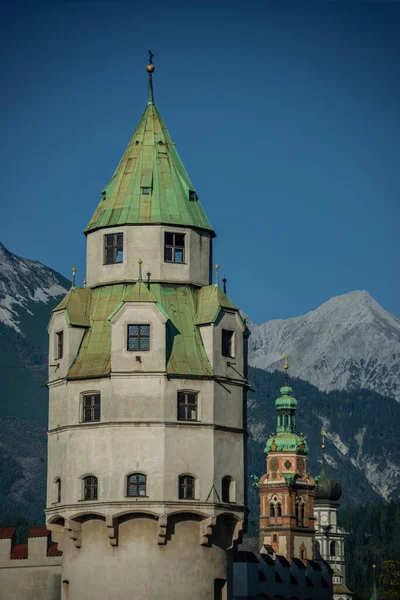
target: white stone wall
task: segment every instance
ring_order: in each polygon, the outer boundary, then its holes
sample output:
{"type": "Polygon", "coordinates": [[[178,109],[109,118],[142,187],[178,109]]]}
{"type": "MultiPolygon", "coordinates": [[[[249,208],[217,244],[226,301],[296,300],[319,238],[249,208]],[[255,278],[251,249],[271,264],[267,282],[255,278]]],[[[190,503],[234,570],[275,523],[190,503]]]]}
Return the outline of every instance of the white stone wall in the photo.
{"type": "Polygon", "coordinates": [[[68,324],[65,311],[59,311],[52,314],[52,316],[49,327],[49,381],[51,381],[65,377],[70,366],[75,358],[80,346],[83,336],[85,332],[85,328],[77,327],[73,327],[68,324]],[[61,359],[57,358],[57,332],[63,331],[63,355],[61,359]]]}
{"type": "Polygon", "coordinates": [[[88,287],[104,283],[123,281],[136,281],[138,277],[138,259],[142,260],[143,277],[146,278],[146,273],[151,271],[151,278],[152,282],[190,283],[207,286],[210,282],[210,271],[211,239],[210,234],[183,227],[173,227],[161,225],[122,226],[98,230],[87,235],[87,283],[88,287]],[[184,264],[164,262],[164,236],[165,232],[181,233],[185,234],[185,260],[184,264]],[[124,237],[123,262],[119,264],[104,264],[104,235],[123,231],[124,237]]]}

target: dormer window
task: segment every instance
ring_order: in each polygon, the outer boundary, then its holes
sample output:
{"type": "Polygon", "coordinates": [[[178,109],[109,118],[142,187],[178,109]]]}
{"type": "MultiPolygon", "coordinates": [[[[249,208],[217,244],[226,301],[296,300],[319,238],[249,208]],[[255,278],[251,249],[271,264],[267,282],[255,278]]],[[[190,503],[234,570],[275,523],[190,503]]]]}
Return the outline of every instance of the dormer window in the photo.
{"type": "Polygon", "coordinates": [[[234,357],[234,332],[230,330],[225,330],[224,328],[222,331],[222,356],[227,357],[234,357]]]}
{"type": "Polygon", "coordinates": [[[127,351],[150,351],[150,324],[129,324],[127,334],[127,351]]]}
{"type": "Polygon", "coordinates": [[[114,264],[123,262],[123,233],[115,233],[111,234],[106,234],[104,237],[104,264],[114,264]]]}
{"type": "Polygon", "coordinates": [[[141,189],[141,195],[146,196],[152,195],[151,194],[151,187],[146,186],[142,186],[141,189]]]}
{"type": "Polygon", "coordinates": [[[180,263],[184,263],[185,259],[185,234],[177,233],[165,232],[165,237],[164,258],[165,262],[180,263]]]}
{"type": "Polygon", "coordinates": [[[198,198],[196,193],[197,192],[193,190],[189,190],[189,200],[192,201],[196,201],[198,198]]]}

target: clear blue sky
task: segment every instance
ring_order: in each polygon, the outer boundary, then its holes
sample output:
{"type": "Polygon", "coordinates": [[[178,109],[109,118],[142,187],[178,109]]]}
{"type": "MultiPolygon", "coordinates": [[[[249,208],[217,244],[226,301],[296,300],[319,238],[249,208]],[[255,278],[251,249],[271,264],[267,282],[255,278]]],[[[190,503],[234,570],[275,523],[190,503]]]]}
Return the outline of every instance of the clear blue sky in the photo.
{"type": "Polygon", "coordinates": [[[214,258],[228,278],[228,295],[255,321],[298,316],[334,296],[355,289],[367,289],[384,307],[400,317],[399,239],[400,107],[400,2],[341,0],[334,2],[306,0],[251,1],[176,1],[93,0],[33,1],[3,4],[0,29],[1,79],[0,107],[2,187],[0,238],[13,253],[38,260],[70,277],[70,267],[77,266],[79,282],[84,278],[85,258],[84,229],[146,105],[147,79],[145,68],[149,47],[155,53],[155,100],[217,234],[214,258]]]}

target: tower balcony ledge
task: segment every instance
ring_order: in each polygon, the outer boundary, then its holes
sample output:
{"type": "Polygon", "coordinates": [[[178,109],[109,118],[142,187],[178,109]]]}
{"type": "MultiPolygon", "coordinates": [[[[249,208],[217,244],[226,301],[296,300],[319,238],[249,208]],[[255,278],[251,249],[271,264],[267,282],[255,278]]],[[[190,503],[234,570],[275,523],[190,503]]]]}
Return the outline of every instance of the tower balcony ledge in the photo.
{"type": "Polygon", "coordinates": [[[227,503],[207,502],[196,500],[155,501],[147,499],[138,499],[126,501],[103,502],[99,501],[86,501],[74,504],[53,506],[45,510],[46,516],[46,523],[51,524],[56,522],[60,519],[65,519],[78,520],[82,517],[87,517],[91,515],[105,518],[107,517],[118,518],[131,513],[144,513],[158,518],[163,515],[167,516],[182,513],[190,513],[199,515],[201,517],[208,518],[213,516],[217,517],[224,514],[232,516],[236,520],[243,520],[244,516],[248,514],[248,509],[244,505],[227,503]]]}

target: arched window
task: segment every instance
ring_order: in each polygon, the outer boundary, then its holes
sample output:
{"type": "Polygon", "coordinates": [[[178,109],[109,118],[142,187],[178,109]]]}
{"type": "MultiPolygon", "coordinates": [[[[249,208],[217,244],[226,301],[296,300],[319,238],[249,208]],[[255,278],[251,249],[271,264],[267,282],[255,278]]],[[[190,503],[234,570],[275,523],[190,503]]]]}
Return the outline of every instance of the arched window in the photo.
{"type": "Polygon", "coordinates": [[[64,580],[62,583],[62,600],[69,600],[69,582],[68,580],[64,580]]]}
{"type": "Polygon", "coordinates": [[[288,425],[288,416],[286,413],[284,416],[284,427],[286,428],[288,425]]]}
{"type": "Polygon", "coordinates": [[[61,502],[61,480],[62,479],[58,478],[55,480],[56,490],[56,502],[59,503],[61,502]]]}
{"type": "Polygon", "coordinates": [[[83,394],[82,409],[83,409],[82,420],[84,422],[93,422],[100,421],[100,392],[93,393],[83,394]]]}
{"type": "Polygon", "coordinates": [[[303,548],[301,548],[300,551],[300,558],[303,560],[307,559],[306,558],[306,550],[303,548]]]}
{"type": "Polygon", "coordinates": [[[195,477],[187,475],[179,476],[179,499],[195,499],[195,477]]]}
{"type": "Polygon", "coordinates": [[[83,479],[84,483],[84,500],[97,500],[98,498],[98,482],[97,477],[93,476],[88,476],[83,479]]]}
{"type": "Polygon", "coordinates": [[[300,519],[300,525],[305,526],[305,506],[304,502],[301,506],[300,519]]]}
{"type": "Polygon", "coordinates": [[[274,518],[275,514],[275,508],[273,503],[272,502],[269,506],[269,514],[270,518],[274,518]]]}
{"type": "Polygon", "coordinates": [[[282,516],[282,508],[281,503],[278,503],[276,506],[276,514],[278,518],[281,518],[282,516]]]}
{"type": "Polygon", "coordinates": [[[338,554],[338,546],[337,542],[333,541],[330,544],[330,555],[333,556],[337,556],[338,554]]]}
{"type": "Polygon", "coordinates": [[[298,525],[300,524],[299,519],[299,503],[300,502],[296,501],[295,508],[296,524],[298,525]]]}
{"type": "Polygon", "coordinates": [[[147,478],[145,474],[139,473],[133,473],[127,477],[127,497],[146,497],[146,490],[147,478]]]}
{"type": "Polygon", "coordinates": [[[222,502],[228,502],[230,503],[235,501],[235,483],[232,477],[228,476],[224,476],[222,480],[222,502]]]}
{"type": "Polygon", "coordinates": [[[315,548],[316,552],[320,553],[320,543],[321,542],[317,541],[315,543],[315,548]]]}

